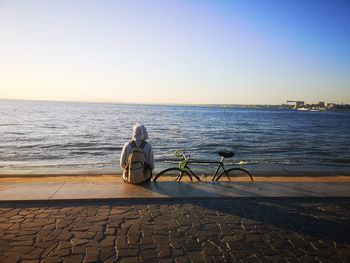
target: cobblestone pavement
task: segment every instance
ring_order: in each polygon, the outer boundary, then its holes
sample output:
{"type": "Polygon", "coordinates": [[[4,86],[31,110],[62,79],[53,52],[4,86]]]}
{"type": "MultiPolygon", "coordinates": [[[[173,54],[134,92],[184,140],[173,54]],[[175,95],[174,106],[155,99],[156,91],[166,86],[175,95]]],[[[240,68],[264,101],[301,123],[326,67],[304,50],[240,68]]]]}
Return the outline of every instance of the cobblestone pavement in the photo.
{"type": "Polygon", "coordinates": [[[168,201],[121,201],[65,203],[0,203],[0,262],[215,262],[313,262],[317,261],[328,262],[350,262],[350,199],[300,198],[243,198],[239,199],[224,199],[168,201]]]}

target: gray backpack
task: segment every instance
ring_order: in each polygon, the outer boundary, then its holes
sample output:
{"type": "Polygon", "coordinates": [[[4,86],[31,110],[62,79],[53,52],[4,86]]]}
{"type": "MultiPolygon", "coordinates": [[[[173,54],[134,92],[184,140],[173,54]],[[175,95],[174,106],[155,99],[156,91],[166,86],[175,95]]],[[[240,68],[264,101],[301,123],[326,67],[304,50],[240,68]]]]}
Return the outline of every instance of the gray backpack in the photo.
{"type": "Polygon", "coordinates": [[[130,144],[132,148],[132,150],[128,157],[128,163],[125,172],[125,177],[127,181],[128,182],[134,184],[138,184],[143,182],[147,180],[151,177],[151,171],[147,165],[144,150],[144,146],[145,146],[147,142],[142,142],[140,146],[137,146],[135,142],[133,140],[130,144]]]}

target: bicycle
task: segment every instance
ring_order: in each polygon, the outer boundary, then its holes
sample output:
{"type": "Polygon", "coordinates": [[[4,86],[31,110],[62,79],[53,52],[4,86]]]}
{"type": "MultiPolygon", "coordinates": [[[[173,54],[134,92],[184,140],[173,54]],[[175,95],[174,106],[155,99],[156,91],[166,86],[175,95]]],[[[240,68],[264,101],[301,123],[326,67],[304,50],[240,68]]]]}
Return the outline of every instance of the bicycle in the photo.
{"type": "Polygon", "coordinates": [[[234,155],[233,151],[223,150],[217,152],[221,157],[220,161],[212,161],[190,160],[190,155],[180,150],[176,150],[174,154],[177,157],[183,158],[179,161],[178,167],[174,167],[168,168],[158,173],[153,179],[155,183],[159,177],[165,174],[173,175],[176,171],[178,174],[174,181],[181,181],[182,177],[186,174],[193,182],[193,177],[197,179],[197,181],[201,181],[200,177],[193,172],[189,166],[189,164],[219,164],[214,175],[210,181],[219,181],[225,175],[230,182],[231,178],[235,178],[240,177],[245,178],[249,181],[253,182],[253,176],[246,170],[242,168],[237,167],[233,167],[226,170],[223,163],[225,158],[232,158],[234,155]],[[220,168],[224,171],[219,174],[220,168]]]}

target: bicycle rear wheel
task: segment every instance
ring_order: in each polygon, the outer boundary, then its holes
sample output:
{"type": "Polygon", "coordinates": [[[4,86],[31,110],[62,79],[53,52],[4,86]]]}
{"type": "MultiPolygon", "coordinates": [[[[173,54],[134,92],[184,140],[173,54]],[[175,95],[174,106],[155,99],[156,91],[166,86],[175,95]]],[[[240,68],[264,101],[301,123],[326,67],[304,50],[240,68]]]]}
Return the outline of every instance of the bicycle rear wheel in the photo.
{"type": "Polygon", "coordinates": [[[159,177],[163,175],[178,175],[175,180],[175,181],[177,180],[181,181],[183,175],[187,175],[190,179],[191,181],[193,180],[191,175],[186,171],[182,171],[182,170],[176,167],[172,167],[164,170],[160,172],[153,178],[153,182],[156,182],[159,177]]]}
{"type": "Polygon", "coordinates": [[[222,173],[217,177],[216,181],[238,181],[249,182],[253,182],[253,178],[251,174],[246,170],[242,168],[232,168],[227,170],[222,173]]]}

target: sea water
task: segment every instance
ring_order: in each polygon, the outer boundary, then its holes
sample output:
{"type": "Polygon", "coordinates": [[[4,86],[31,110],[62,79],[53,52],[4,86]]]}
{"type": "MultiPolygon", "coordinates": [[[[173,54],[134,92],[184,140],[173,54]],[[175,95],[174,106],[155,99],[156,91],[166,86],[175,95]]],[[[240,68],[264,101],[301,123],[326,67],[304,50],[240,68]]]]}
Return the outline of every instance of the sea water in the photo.
{"type": "MultiPolygon", "coordinates": [[[[132,105],[128,104],[63,102],[23,101],[1,100],[0,105],[0,174],[51,174],[100,173],[120,173],[119,158],[123,144],[130,140],[132,127],[135,122],[142,122],[148,130],[149,142],[153,144],[156,172],[175,165],[176,158],[173,154],[175,150],[180,149],[190,154],[192,159],[219,160],[217,150],[226,149],[234,151],[235,157],[226,160],[227,167],[234,165],[248,169],[253,173],[284,173],[288,174],[305,173],[350,174],[350,112],[301,112],[289,109],[253,108],[209,106],[132,105]]],[[[215,171],[215,167],[202,165],[195,168],[202,173],[210,173],[215,171]]]]}

